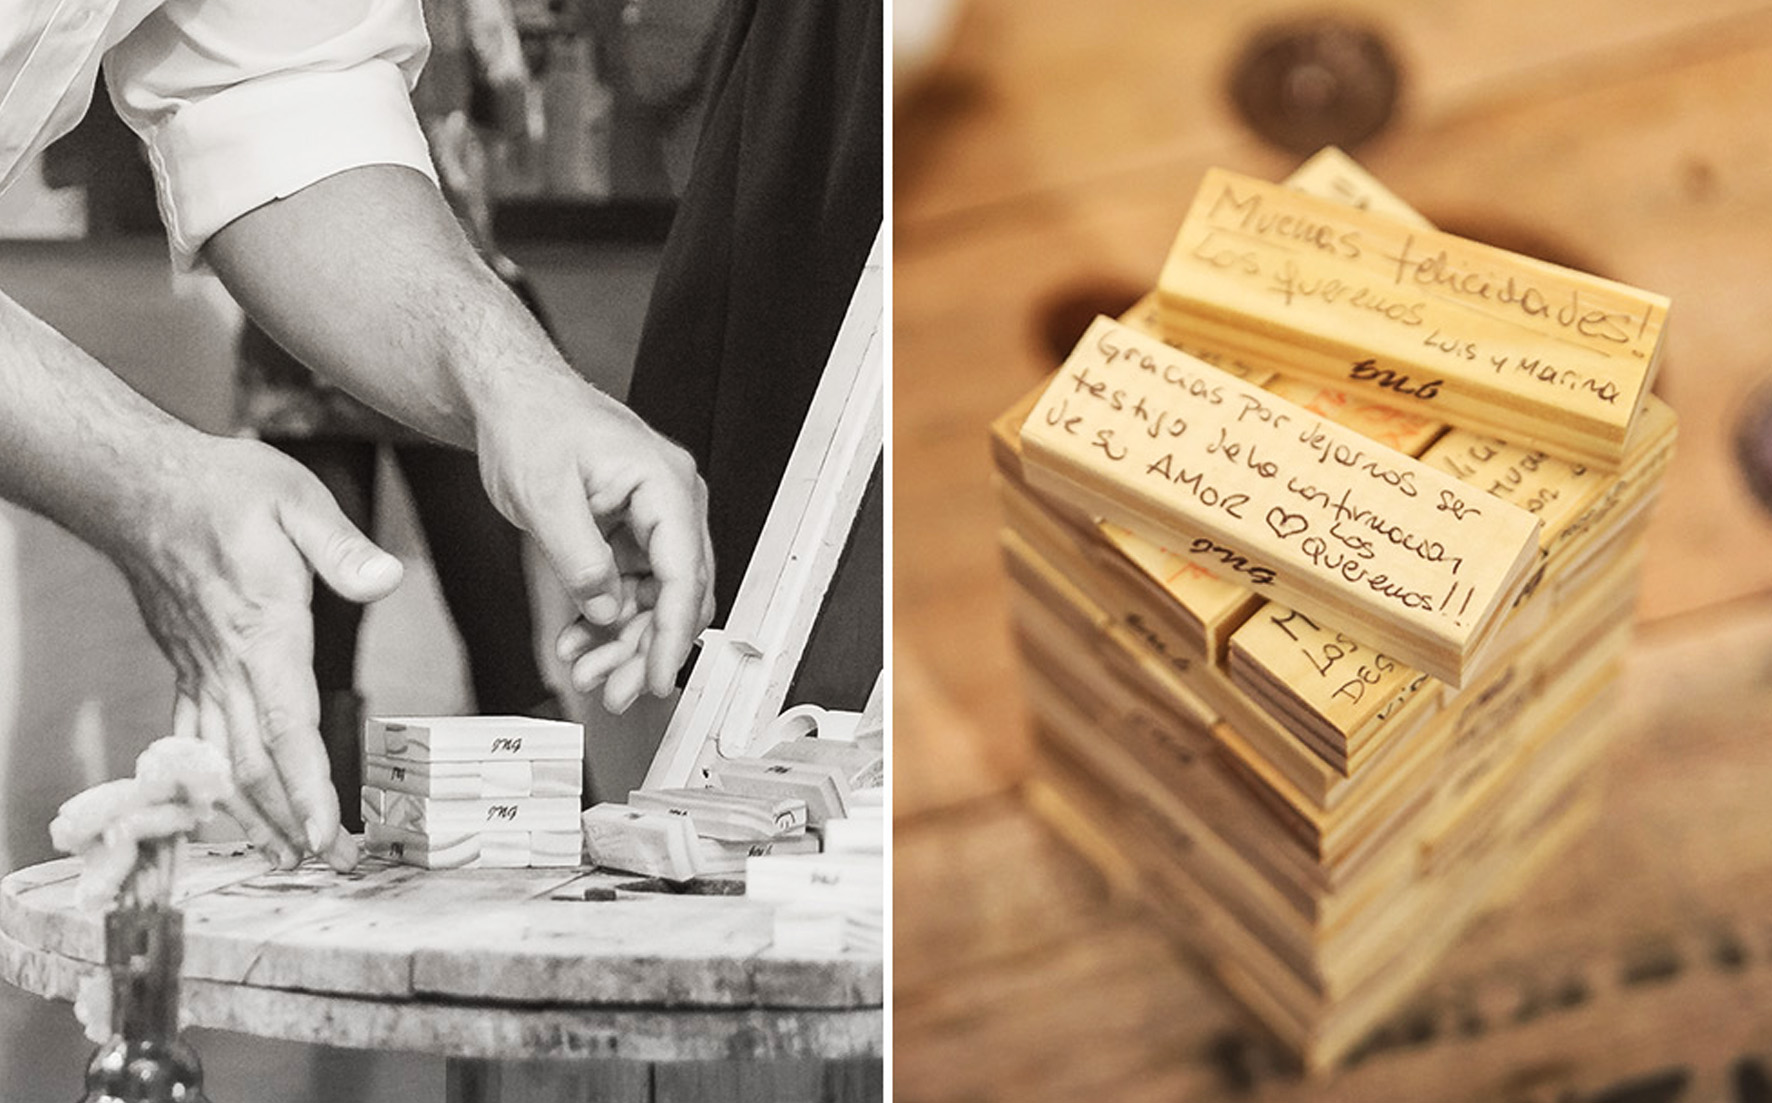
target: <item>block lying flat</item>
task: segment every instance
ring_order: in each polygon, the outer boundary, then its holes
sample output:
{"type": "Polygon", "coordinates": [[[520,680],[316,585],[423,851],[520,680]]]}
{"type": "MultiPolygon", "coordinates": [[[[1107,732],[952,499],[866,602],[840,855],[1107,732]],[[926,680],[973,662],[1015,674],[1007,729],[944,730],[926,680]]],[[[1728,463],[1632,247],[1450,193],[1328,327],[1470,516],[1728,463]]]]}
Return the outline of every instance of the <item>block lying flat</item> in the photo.
{"type": "Polygon", "coordinates": [[[746,896],[781,903],[824,903],[844,906],[881,907],[883,902],[885,871],[884,864],[876,855],[841,854],[806,856],[765,856],[752,859],[746,866],[746,896]]]}
{"type": "Polygon", "coordinates": [[[1028,483],[1079,509],[1124,526],[1218,575],[1342,629],[1379,651],[1457,686],[1477,659],[1498,617],[1516,593],[1537,550],[1539,521],[1527,511],[1490,497],[1443,473],[1106,318],[1096,319],[1020,430],[1028,483]]]}
{"type": "Polygon", "coordinates": [[[426,762],[370,754],[364,763],[364,781],[366,785],[441,799],[462,799],[541,796],[575,796],[582,792],[583,765],[581,759],[494,759],[490,760],[426,762]]]}
{"type": "Polygon", "coordinates": [[[365,794],[366,808],[374,800],[381,804],[381,820],[385,825],[420,832],[450,831],[543,830],[565,830],[578,820],[579,803],[578,797],[545,797],[442,800],[396,791],[384,791],[380,799],[365,794]]]}
{"type": "Polygon", "coordinates": [[[401,717],[371,718],[364,723],[364,750],[369,755],[429,762],[512,759],[583,759],[583,727],[569,722],[505,716],[462,716],[458,717],[401,717]]]}
{"type": "Polygon", "coordinates": [[[365,844],[369,853],[428,869],[483,868],[572,867],[579,863],[582,843],[580,830],[550,831],[418,832],[378,823],[366,824],[365,844]]]}
{"type": "Polygon", "coordinates": [[[1418,405],[1432,416],[1581,461],[1616,466],[1658,367],[1668,301],[1663,297],[1423,227],[1214,168],[1207,173],[1166,261],[1158,288],[1164,329],[1283,372],[1304,374],[1392,401],[1418,405]]]}

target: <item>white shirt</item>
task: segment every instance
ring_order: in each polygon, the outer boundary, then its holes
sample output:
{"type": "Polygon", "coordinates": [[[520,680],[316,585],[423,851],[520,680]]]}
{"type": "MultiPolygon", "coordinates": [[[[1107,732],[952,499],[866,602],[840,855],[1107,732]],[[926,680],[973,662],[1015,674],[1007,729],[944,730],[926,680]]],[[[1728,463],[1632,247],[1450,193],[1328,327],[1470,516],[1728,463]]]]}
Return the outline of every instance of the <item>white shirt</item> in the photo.
{"type": "Polygon", "coordinates": [[[10,184],[36,154],[79,122],[89,105],[101,62],[118,113],[145,141],[175,261],[187,268],[208,236],[245,212],[341,171],[368,164],[400,164],[436,177],[407,94],[429,50],[419,0],[0,0],[0,191],[10,184]]]}

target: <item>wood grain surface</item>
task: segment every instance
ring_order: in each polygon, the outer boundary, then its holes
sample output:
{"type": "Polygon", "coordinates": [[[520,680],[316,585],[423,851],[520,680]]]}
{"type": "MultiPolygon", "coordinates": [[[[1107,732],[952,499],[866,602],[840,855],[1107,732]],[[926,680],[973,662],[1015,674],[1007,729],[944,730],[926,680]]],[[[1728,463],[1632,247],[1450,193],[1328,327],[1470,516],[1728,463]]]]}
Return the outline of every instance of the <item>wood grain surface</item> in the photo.
{"type": "Polygon", "coordinates": [[[1221,90],[1248,33],[1295,10],[1281,3],[973,0],[963,10],[949,56],[922,85],[896,93],[894,267],[895,1086],[897,1099],[1743,1100],[1772,1098],[1772,946],[1763,917],[1772,898],[1772,818],[1761,795],[1772,780],[1772,527],[1733,465],[1736,420],[1769,373],[1759,307],[1772,267],[1772,5],[1742,1],[1362,3],[1356,17],[1384,33],[1404,69],[1404,96],[1391,128],[1355,154],[1392,191],[1442,229],[1536,254],[1667,296],[1673,302],[1656,392],[1678,412],[1681,437],[1647,533],[1639,618],[1596,826],[1515,907],[1480,922],[1423,983],[1412,1010],[1327,1080],[1301,1081],[1151,921],[1025,811],[1030,729],[1010,635],[984,427],[1053,370],[1092,314],[1122,312],[1151,285],[1206,168],[1217,165],[1273,181],[1297,165],[1243,129],[1221,90]]]}
{"type": "MultiPolygon", "coordinates": [[[[186,1010],[193,1024],[361,1048],[388,1048],[484,1057],[619,1057],[655,1061],[737,1058],[843,1058],[875,1056],[881,1047],[882,963],[877,955],[780,951],[772,948],[772,906],[737,895],[695,895],[623,875],[536,869],[427,871],[370,858],[343,877],[313,863],[289,872],[266,871],[262,860],[240,847],[195,847],[182,868],[177,902],[185,913],[186,1010]]],[[[103,960],[101,916],[73,903],[79,862],[69,859],[27,868],[0,880],[0,971],[9,982],[45,996],[68,1000],[103,960]]]]}

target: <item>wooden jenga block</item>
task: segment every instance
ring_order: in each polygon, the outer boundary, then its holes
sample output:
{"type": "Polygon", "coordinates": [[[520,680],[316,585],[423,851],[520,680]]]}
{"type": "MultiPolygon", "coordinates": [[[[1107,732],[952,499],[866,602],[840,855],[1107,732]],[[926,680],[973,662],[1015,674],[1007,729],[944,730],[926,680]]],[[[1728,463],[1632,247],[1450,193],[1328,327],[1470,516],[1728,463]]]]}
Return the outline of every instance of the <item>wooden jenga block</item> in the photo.
{"type": "Polygon", "coordinates": [[[780,903],[824,903],[850,907],[883,907],[885,866],[878,858],[852,855],[772,855],[748,859],[746,866],[746,897],[780,903]]]}
{"type": "Polygon", "coordinates": [[[1345,633],[1326,628],[1298,612],[1272,602],[1235,632],[1230,643],[1228,672],[1233,683],[1266,707],[1314,747],[1328,749],[1331,762],[1346,764],[1363,741],[1432,683],[1430,677],[1362,644],[1345,633]]]}
{"type": "Polygon", "coordinates": [[[608,869],[677,881],[687,881],[697,876],[697,839],[687,818],[663,812],[639,810],[618,803],[604,802],[587,809],[580,818],[586,859],[594,865],[608,869]]]}
{"type": "Polygon", "coordinates": [[[583,844],[582,825],[576,825],[571,828],[558,830],[534,830],[530,831],[530,866],[544,868],[577,866],[582,858],[583,844]]]}
{"type": "Polygon", "coordinates": [[[738,842],[764,841],[804,833],[807,825],[807,808],[804,800],[797,798],[753,797],[716,789],[680,788],[630,791],[627,802],[630,807],[688,817],[698,837],[738,842]]]}
{"type": "Polygon", "coordinates": [[[852,818],[828,820],[820,831],[823,853],[837,853],[884,855],[886,850],[886,830],[884,817],[852,818]]]}
{"type": "Polygon", "coordinates": [[[1104,520],[1098,528],[1108,543],[1165,591],[1174,602],[1180,625],[1198,624],[1198,655],[1220,655],[1232,632],[1263,600],[1248,588],[1219,578],[1207,567],[1122,526],[1104,520]]]}
{"type": "Polygon", "coordinates": [[[712,780],[718,787],[737,794],[774,799],[792,798],[804,801],[807,811],[807,824],[817,827],[827,820],[844,816],[849,787],[844,772],[836,767],[823,764],[741,757],[724,760],[714,771],[712,780]]]}
{"type": "Polygon", "coordinates": [[[493,716],[461,716],[457,717],[405,717],[371,718],[365,722],[363,745],[367,755],[428,762],[521,759],[583,759],[583,728],[576,723],[521,717],[493,716]]]}
{"type": "Polygon", "coordinates": [[[1326,146],[1304,162],[1281,182],[1284,187],[1361,210],[1367,210],[1406,224],[1426,229],[1434,228],[1428,220],[1386,187],[1343,151],[1333,146],[1326,146]]]}
{"type": "Polygon", "coordinates": [[[1524,579],[1536,551],[1538,520],[1526,511],[1473,493],[1470,487],[1433,468],[1193,360],[1106,318],[1097,318],[1022,427],[1022,464],[1032,487],[1117,522],[1215,572],[1298,609],[1449,683],[1460,684],[1524,579]]]}
{"type": "Polygon", "coordinates": [[[576,797],[512,798],[441,800],[404,792],[384,791],[382,821],[389,826],[420,832],[566,830],[576,820],[580,810],[576,797]]]}
{"type": "Polygon", "coordinates": [[[1668,303],[1664,297],[1223,170],[1208,171],[1166,261],[1158,286],[1165,327],[1287,372],[1305,373],[1336,386],[1422,406],[1437,418],[1581,461],[1617,466],[1658,366],[1668,303]]]}
{"type": "Polygon", "coordinates": [[[1416,457],[1446,430],[1447,424],[1425,414],[1374,400],[1368,395],[1354,394],[1325,385],[1319,381],[1277,375],[1263,385],[1264,389],[1289,401],[1310,412],[1324,417],[1388,447],[1416,457]]]}
{"type": "Polygon", "coordinates": [[[554,760],[540,759],[530,761],[531,773],[531,796],[542,797],[567,796],[580,796],[583,792],[585,762],[580,758],[554,760]]]}
{"type": "Polygon", "coordinates": [[[460,799],[526,797],[532,794],[533,773],[531,760],[500,760],[425,762],[371,755],[365,758],[363,775],[365,783],[385,790],[403,792],[440,799],[460,799]]]}
{"type": "Polygon", "coordinates": [[[842,771],[850,790],[880,786],[884,779],[884,755],[879,748],[813,737],[792,739],[776,744],[765,751],[761,757],[778,760],[832,765],[842,771]]]}
{"type": "MultiPolygon", "coordinates": [[[[366,825],[365,842],[367,852],[396,861],[429,869],[486,868],[523,868],[532,865],[530,832],[517,830],[472,832],[424,832],[378,823],[370,823],[366,825]]],[[[576,852],[571,864],[576,864],[576,852]]]]}
{"type": "Polygon", "coordinates": [[[819,838],[806,832],[801,834],[766,840],[736,841],[699,837],[695,845],[697,874],[704,876],[742,873],[751,858],[775,855],[814,855],[819,853],[819,838]]]}
{"type": "Polygon", "coordinates": [[[365,824],[386,822],[386,790],[370,785],[363,785],[360,790],[360,815],[365,824]]]}

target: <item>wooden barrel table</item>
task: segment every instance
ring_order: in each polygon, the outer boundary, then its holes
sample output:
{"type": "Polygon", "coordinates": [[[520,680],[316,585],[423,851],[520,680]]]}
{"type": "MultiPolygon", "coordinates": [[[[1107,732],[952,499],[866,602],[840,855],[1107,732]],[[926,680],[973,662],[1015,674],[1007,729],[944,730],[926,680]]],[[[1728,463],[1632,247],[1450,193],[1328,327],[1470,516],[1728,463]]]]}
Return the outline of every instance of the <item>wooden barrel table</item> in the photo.
{"type": "MultiPolygon", "coordinates": [[[[340,875],[313,861],[293,871],[268,871],[264,860],[243,845],[194,846],[181,864],[175,903],[186,915],[182,1004],[188,1024],[346,1047],[426,1052],[448,1056],[450,1100],[498,1100],[500,1061],[552,1058],[579,1065],[610,1061],[632,1063],[827,1061],[872,1063],[883,1051],[883,966],[880,954],[787,952],[773,947],[772,905],[745,898],[738,879],[688,885],[579,869],[425,870],[366,857],[356,871],[340,875]]],[[[74,901],[80,862],[69,858],[21,869],[0,880],[0,978],[44,997],[73,1000],[82,978],[103,971],[103,915],[74,901]]]]}

